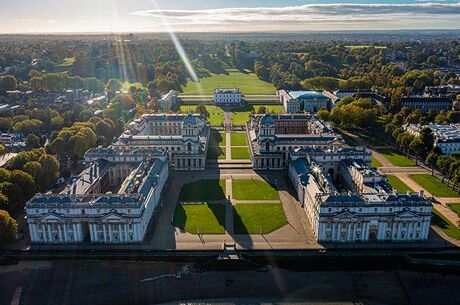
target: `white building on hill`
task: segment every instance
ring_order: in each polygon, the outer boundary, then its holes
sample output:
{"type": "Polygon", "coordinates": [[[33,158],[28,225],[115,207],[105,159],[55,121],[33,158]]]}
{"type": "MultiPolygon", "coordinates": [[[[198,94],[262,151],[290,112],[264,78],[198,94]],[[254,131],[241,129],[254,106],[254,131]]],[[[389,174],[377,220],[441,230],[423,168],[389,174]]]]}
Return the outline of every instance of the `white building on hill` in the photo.
{"type": "Polygon", "coordinates": [[[219,88],[215,90],[214,95],[214,104],[217,106],[240,106],[242,102],[242,96],[239,88],[223,89],[219,88]]]}

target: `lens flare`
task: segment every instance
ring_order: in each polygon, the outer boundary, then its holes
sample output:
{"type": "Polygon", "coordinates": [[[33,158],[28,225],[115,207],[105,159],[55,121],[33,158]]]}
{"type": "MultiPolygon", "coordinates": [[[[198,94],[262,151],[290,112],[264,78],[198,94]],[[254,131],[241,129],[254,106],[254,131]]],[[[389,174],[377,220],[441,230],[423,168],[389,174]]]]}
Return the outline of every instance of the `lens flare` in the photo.
{"type": "MultiPolygon", "coordinates": [[[[185,51],[182,46],[182,45],[174,32],[172,28],[169,24],[166,18],[165,18],[162,14],[160,18],[166,32],[169,34],[182,61],[185,67],[191,78],[194,82],[199,83],[199,79],[185,51]]],[[[160,8],[157,3],[156,0],[151,0],[152,3],[156,10],[160,10],[160,8]]]]}

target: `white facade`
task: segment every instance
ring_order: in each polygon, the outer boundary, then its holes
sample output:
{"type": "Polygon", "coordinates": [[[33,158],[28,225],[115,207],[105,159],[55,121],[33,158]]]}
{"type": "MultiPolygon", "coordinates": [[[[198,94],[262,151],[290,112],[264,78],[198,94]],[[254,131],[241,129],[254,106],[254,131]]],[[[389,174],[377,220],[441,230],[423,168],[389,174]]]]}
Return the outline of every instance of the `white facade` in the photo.
{"type": "Polygon", "coordinates": [[[331,104],[331,99],[326,95],[320,92],[314,91],[294,91],[280,90],[279,93],[280,98],[280,102],[284,105],[287,113],[304,112],[316,113],[318,111],[323,108],[330,108],[331,104]]]}
{"type": "Polygon", "coordinates": [[[306,151],[302,154],[292,155],[292,159],[289,165],[289,177],[295,187],[301,204],[311,225],[315,236],[318,242],[344,243],[351,242],[408,242],[427,241],[431,217],[431,203],[425,199],[422,192],[418,194],[396,194],[386,182],[386,177],[365,165],[370,162],[370,153],[366,151],[369,157],[362,159],[363,152],[358,150],[353,153],[350,149],[347,156],[333,159],[325,160],[330,153],[327,149],[323,149],[323,158],[319,149],[315,149],[313,157],[306,151]],[[338,189],[333,185],[336,181],[348,189],[342,190],[338,189]],[[334,174],[334,169],[338,170],[338,175],[334,174]]]}
{"type": "Polygon", "coordinates": [[[159,105],[161,110],[164,112],[172,111],[177,105],[178,103],[178,96],[179,92],[174,90],[171,90],[171,91],[164,95],[163,95],[159,101],[159,105]]]}
{"type": "Polygon", "coordinates": [[[418,136],[421,129],[427,127],[431,129],[434,135],[435,139],[434,145],[440,149],[443,154],[449,154],[453,153],[460,152],[460,124],[449,124],[445,125],[439,124],[431,124],[423,125],[415,124],[412,124],[404,126],[405,131],[409,132],[415,136],[418,136]]]}
{"type": "Polygon", "coordinates": [[[28,202],[26,206],[27,220],[32,243],[79,243],[83,242],[100,243],[135,243],[143,241],[151,218],[160,202],[161,194],[169,174],[168,164],[164,160],[156,159],[151,162],[145,161],[127,177],[117,194],[83,194],[73,193],[69,194],[49,195],[38,194],[28,202]]]}
{"type": "Polygon", "coordinates": [[[215,105],[224,106],[240,106],[242,102],[242,96],[240,91],[238,88],[226,89],[221,89],[219,88],[215,90],[214,95],[214,103],[215,105]]]}

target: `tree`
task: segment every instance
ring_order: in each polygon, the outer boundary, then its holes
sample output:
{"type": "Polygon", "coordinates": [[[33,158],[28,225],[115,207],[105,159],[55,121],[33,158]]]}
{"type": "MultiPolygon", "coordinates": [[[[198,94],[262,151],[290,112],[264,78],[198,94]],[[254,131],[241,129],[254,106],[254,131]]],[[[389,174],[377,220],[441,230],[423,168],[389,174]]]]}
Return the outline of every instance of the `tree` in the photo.
{"type": "Polygon", "coordinates": [[[40,138],[34,134],[29,134],[27,137],[25,142],[27,146],[29,149],[38,148],[41,146],[40,143],[40,138]]]}
{"type": "Polygon", "coordinates": [[[426,159],[426,163],[430,165],[432,172],[432,176],[434,173],[434,168],[436,165],[437,160],[439,156],[436,152],[433,151],[429,153],[426,159]]]}
{"type": "Polygon", "coordinates": [[[41,170],[41,165],[39,162],[35,161],[31,161],[24,164],[23,169],[24,171],[33,177],[36,182],[37,180],[37,178],[41,170]]]}
{"type": "Polygon", "coordinates": [[[13,241],[16,236],[18,232],[18,225],[16,221],[10,216],[8,212],[4,210],[0,210],[0,243],[4,244],[13,241]]]}
{"type": "Polygon", "coordinates": [[[103,119],[105,120],[100,120],[95,126],[96,131],[96,135],[104,137],[107,144],[111,142],[114,135],[115,130],[115,126],[113,122],[109,119],[103,119]],[[110,120],[111,124],[108,122],[110,120]]]}
{"type": "Polygon", "coordinates": [[[5,152],[5,148],[1,143],[0,145],[0,155],[1,155],[5,152]]]}
{"type": "Polygon", "coordinates": [[[266,107],[264,106],[260,106],[258,110],[257,109],[257,114],[264,114],[268,112],[266,107]]]}
{"type": "Polygon", "coordinates": [[[11,75],[6,75],[0,78],[0,92],[4,92],[16,89],[17,85],[17,81],[15,77],[11,75]]]}
{"type": "Polygon", "coordinates": [[[328,121],[330,116],[330,115],[329,111],[325,108],[321,108],[323,109],[320,109],[317,113],[320,119],[324,121],[328,121]]]}
{"type": "Polygon", "coordinates": [[[416,136],[410,144],[410,149],[416,156],[416,162],[422,156],[425,151],[425,147],[426,147],[422,140],[420,136],[417,137],[416,136]]]}
{"type": "Polygon", "coordinates": [[[33,176],[21,170],[12,170],[10,178],[10,182],[16,185],[22,190],[23,194],[27,200],[33,196],[36,192],[36,185],[33,176]]]}
{"type": "Polygon", "coordinates": [[[110,79],[106,85],[106,90],[113,93],[119,91],[123,86],[123,85],[119,80],[115,79],[110,79]]]}
{"type": "Polygon", "coordinates": [[[196,108],[196,113],[198,113],[204,116],[205,118],[209,118],[210,116],[210,115],[207,109],[204,105],[198,105],[196,108]]]}
{"type": "Polygon", "coordinates": [[[49,189],[53,185],[55,184],[56,180],[59,176],[59,163],[57,159],[53,155],[43,154],[38,161],[41,165],[41,169],[38,178],[39,178],[37,182],[39,187],[41,191],[45,191],[49,189]]]}
{"type": "Polygon", "coordinates": [[[26,201],[27,200],[23,193],[22,189],[18,186],[10,182],[3,182],[1,183],[0,184],[0,193],[4,194],[8,200],[8,202],[7,207],[8,205],[7,211],[12,212],[18,211],[22,209],[23,208],[26,201]]]}

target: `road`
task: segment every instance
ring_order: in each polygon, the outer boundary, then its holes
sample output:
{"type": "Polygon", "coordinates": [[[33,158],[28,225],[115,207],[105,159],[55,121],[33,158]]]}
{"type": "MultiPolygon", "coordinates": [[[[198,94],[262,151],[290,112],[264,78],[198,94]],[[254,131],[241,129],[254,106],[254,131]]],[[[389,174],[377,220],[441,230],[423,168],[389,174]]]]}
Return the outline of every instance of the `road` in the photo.
{"type": "Polygon", "coordinates": [[[155,304],[169,302],[173,304],[185,300],[204,300],[203,304],[210,304],[209,299],[225,298],[227,302],[240,304],[259,303],[276,300],[289,303],[312,302],[307,304],[430,304],[458,304],[460,276],[410,272],[385,272],[381,271],[369,272],[293,272],[282,269],[270,267],[266,272],[246,271],[231,272],[209,272],[195,273],[192,265],[184,263],[146,262],[49,261],[29,261],[10,266],[0,266],[0,304],[35,304],[46,305],[71,304],[75,305],[122,304],[155,304]],[[234,300],[238,297],[247,299],[234,300]]]}

